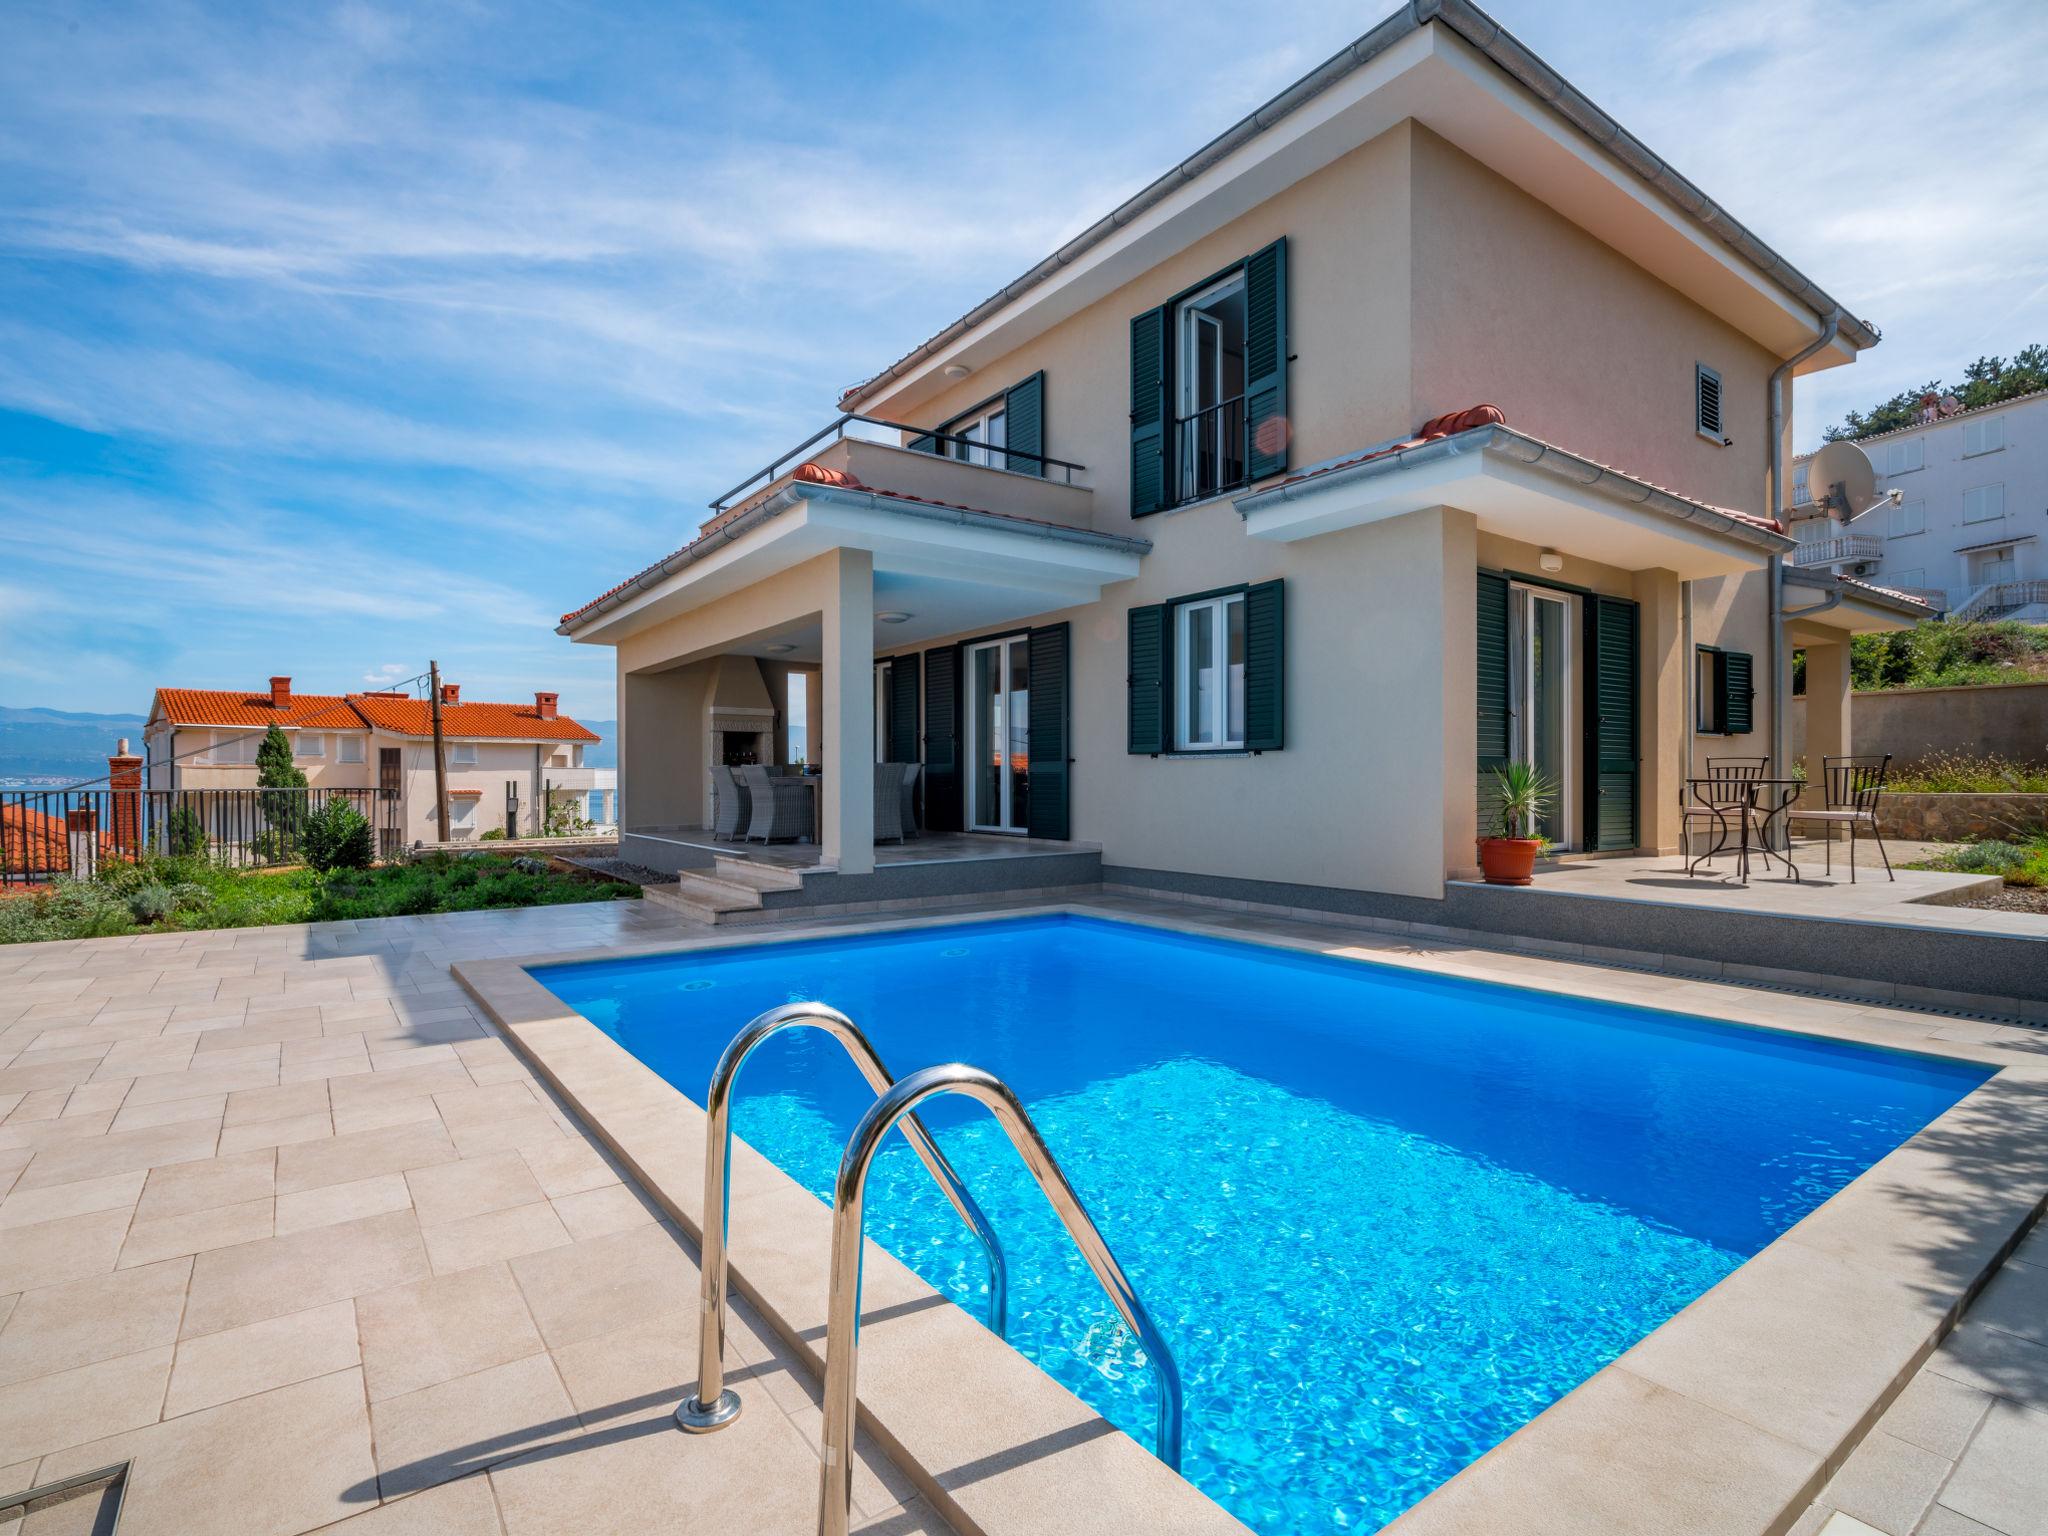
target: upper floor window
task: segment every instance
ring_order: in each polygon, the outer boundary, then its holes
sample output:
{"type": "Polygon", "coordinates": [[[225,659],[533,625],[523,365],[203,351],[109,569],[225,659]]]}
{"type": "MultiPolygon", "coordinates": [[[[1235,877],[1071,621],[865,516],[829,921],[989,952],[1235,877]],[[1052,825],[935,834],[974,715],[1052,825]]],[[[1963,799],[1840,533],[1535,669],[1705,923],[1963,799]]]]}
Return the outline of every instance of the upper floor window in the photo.
{"type": "Polygon", "coordinates": [[[1967,457],[1998,451],[2005,447],[2004,418],[1993,417],[1974,421],[1968,421],[1963,424],[1963,455],[1967,457]]]}
{"type": "Polygon", "coordinates": [[[1716,444],[1727,444],[1724,420],[1722,379],[1718,371],[1704,365],[1695,363],[1695,380],[1696,432],[1716,444]]]}
{"type": "Polygon", "coordinates": [[[294,743],[294,756],[307,759],[324,758],[326,754],[326,737],[319,733],[299,732],[294,743]]]}
{"type": "Polygon", "coordinates": [[[1242,749],[1245,743],[1245,595],[1242,591],[1176,605],[1173,611],[1175,676],[1175,749],[1184,751],[1242,749]]]}
{"type": "Polygon", "coordinates": [[[1926,505],[1924,499],[1900,502],[1890,509],[1888,537],[1898,538],[1924,532],[1926,527],[1926,505]]]}
{"type": "Polygon", "coordinates": [[[1872,463],[1880,474],[1895,475],[1919,470],[1924,467],[1924,441],[1916,437],[1881,445],[1871,453],[1872,463]]]}
{"type": "Polygon", "coordinates": [[[1967,489],[1963,494],[1962,515],[1964,523],[1984,522],[2002,518],[2005,511],[2005,486],[2001,483],[1967,489]]]}
{"type": "Polygon", "coordinates": [[[1008,468],[1008,455],[999,451],[1007,446],[1007,413],[1003,403],[999,401],[977,414],[957,420],[944,429],[955,439],[942,445],[949,456],[980,465],[1008,468]]]}
{"type": "Polygon", "coordinates": [[[1807,466],[1801,465],[1796,468],[1792,485],[1791,506],[1805,505],[1809,499],[1809,479],[1807,466]]]}
{"type": "Polygon", "coordinates": [[[460,741],[449,744],[449,762],[455,765],[475,765],[477,761],[477,746],[475,742],[460,741]]]}
{"type": "Polygon", "coordinates": [[[1926,574],[1924,566],[1893,571],[1887,569],[1879,579],[1882,584],[1895,589],[1926,588],[1926,574]]]}
{"type": "Polygon", "coordinates": [[[365,743],[362,736],[351,734],[342,734],[337,736],[337,762],[344,764],[363,764],[365,753],[365,743]]]}
{"type": "Polygon", "coordinates": [[[1177,448],[1176,493],[1180,501],[1194,500],[1243,483],[1246,467],[1244,416],[1246,297],[1244,274],[1241,269],[1179,304],[1176,311],[1176,426],[1177,448]]]}

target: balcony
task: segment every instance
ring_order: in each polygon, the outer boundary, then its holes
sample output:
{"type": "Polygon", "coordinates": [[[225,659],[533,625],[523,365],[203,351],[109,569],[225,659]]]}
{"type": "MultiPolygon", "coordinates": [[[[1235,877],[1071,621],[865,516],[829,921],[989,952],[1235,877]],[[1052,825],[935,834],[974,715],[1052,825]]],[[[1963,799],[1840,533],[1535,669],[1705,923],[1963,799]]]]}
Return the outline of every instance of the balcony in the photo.
{"type": "Polygon", "coordinates": [[[797,445],[711,503],[711,524],[751,507],[789,482],[799,467],[808,464],[850,476],[861,488],[883,495],[1010,515],[1085,530],[1094,528],[1093,494],[1081,464],[871,417],[847,414],[797,445]]]}
{"type": "Polygon", "coordinates": [[[1802,541],[1788,557],[1791,564],[1801,568],[1810,568],[1879,560],[1884,552],[1884,540],[1876,536],[1861,534],[1845,534],[1813,541],[1802,541]]]}

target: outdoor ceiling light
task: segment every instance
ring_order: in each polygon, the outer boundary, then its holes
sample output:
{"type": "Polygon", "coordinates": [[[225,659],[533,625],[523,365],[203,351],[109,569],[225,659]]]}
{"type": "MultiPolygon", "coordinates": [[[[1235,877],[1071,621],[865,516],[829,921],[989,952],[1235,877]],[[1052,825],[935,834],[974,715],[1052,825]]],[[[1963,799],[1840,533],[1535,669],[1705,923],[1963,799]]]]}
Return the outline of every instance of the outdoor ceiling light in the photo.
{"type": "Polygon", "coordinates": [[[1563,569],[1564,561],[1562,555],[1554,549],[1545,549],[1539,552],[1539,566],[1544,572],[1555,574],[1563,569]]]}
{"type": "Polygon", "coordinates": [[[765,646],[765,650],[771,654],[786,654],[792,652],[796,649],[795,645],[787,643],[776,643],[765,646]]]}
{"type": "Polygon", "coordinates": [[[910,613],[897,611],[878,612],[875,617],[878,622],[890,624],[902,624],[914,616],[910,613]]]}
{"type": "Polygon", "coordinates": [[[963,363],[954,362],[943,366],[942,372],[947,378],[957,380],[967,377],[972,370],[963,363]]]}

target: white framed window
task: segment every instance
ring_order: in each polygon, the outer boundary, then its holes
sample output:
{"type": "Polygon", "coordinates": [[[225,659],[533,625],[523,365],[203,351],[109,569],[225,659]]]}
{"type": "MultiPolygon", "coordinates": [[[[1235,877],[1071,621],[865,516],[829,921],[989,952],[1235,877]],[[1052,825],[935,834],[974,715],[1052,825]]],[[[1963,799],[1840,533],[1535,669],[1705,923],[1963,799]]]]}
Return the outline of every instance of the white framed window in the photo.
{"type": "Polygon", "coordinates": [[[1005,402],[999,399],[976,413],[950,423],[944,430],[951,436],[968,440],[947,442],[944,447],[948,455],[977,465],[1008,468],[1008,455],[998,451],[1006,447],[1007,433],[1005,402]]]}
{"type": "Polygon", "coordinates": [[[1809,499],[1809,479],[1807,465],[1796,466],[1792,484],[1791,506],[1800,506],[1806,504],[1809,499]]]}
{"type": "Polygon", "coordinates": [[[293,742],[293,754],[295,758],[316,759],[326,757],[326,738],[324,734],[300,731],[293,742]]]}
{"type": "Polygon", "coordinates": [[[1963,423],[1963,456],[1968,457],[1999,451],[2005,447],[2004,418],[1993,417],[1963,423]]]}
{"type": "Polygon", "coordinates": [[[1916,437],[1893,442],[1885,446],[1884,457],[1881,461],[1873,454],[1874,465],[1887,475],[1897,475],[1919,470],[1924,467],[1924,441],[1916,437]]]}
{"type": "Polygon", "coordinates": [[[1880,584],[1895,588],[1923,588],[1927,587],[1925,567],[1917,567],[1893,571],[1885,571],[1877,578],[1880,584]]]}
{"type": "Polygon", "coordinates": [[[1962,518],[1965,523],[1978,523],[2002,519],[2005,511],[2005,487],[2003,483],[1965,489],[1962,502],[1962,518]]]}
{"type": "Polygon", "coordinates": [[[264,733],[241,730],[222,730],[212,732],[209,756],[212,762],[223,765],[243,765],[255,763],[264,733]]]}
{"type": "Polygon", "coordinates": [[[1924,499],[1902,502],[1890,508],[1888,537],[1899,538],[1922,533],[1926,530],[1926,505],[1924,499]]]}
{"type": "Polygon", "coordinates": [[[451,765],[474,766],[477,762],[477,747],[474,742],[458,741],[449,744],[449,760],[451,765]]]}
{"type": "Polygon", "coordinates": [[[476,829],[478,799],[474,797],[451,798],[449,802],[450,830],[453,835],[472,832],[476,829]]]}
{"type": "Polygon", "coordinates": [[[1244,436],[1248,312],[1246,276],[1242,267],[1179,304],[1175,320],[1175,422],[1177,495],[1182,502],[1199,499],[1244,482],[1247,471],[1244,436]]]}
{"type": "Polygon", "coordinates": [[[1245,741],[1245,595],[1239,592],[1177,604],[1173,613],[1175,688],[1174,745],[1180,751],[1243,749],[1245,741]]]}
{"type": "Polygon", "coordinates": [[[339,734],[336,740],[337,749],[336,762],[343,764],[362,764],[365,759],[365,741],[360,735],[350,734],[339,734]]]}

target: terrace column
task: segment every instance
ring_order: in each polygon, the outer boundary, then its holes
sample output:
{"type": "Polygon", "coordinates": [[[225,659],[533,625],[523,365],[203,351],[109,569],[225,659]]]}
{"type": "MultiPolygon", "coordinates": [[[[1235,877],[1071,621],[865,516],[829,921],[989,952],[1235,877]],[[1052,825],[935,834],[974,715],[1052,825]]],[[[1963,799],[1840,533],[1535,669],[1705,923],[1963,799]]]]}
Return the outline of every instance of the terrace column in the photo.
{"type": "Polygon", "coordinates": [[[822,616],[823,642],[822,652],[823,736],[810,753],[822,766],[823,859],[845,875],[873,872],[874,716],[873,699],[874,633],[873,556],[865,550],[838,549],[822,616]]]}
{"type": "Polygon", "coordinates": [[[1684,717],[1686,655],[1683,647],[1680,579],[1670,570],[1652,569],[1634,572],[1631,591],[1639,606],[1639,727],[1638,850],[1666,855],[1679,849],[1684,740],[1689,724],[1684,717]]]}
{"type": "Polygon", "coordinates": [[[1805,706],[1806,713],[1805,758],[1808,783],[1813,786],[1812,799],[1818,803],[1824,757],[1849,755],[1851,748],[1851,680],[1850,647],[1846,633],[1839,643],[1805,644],[1805,706]]]}

